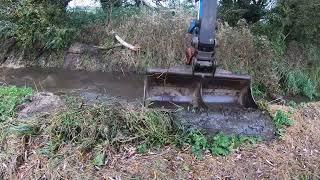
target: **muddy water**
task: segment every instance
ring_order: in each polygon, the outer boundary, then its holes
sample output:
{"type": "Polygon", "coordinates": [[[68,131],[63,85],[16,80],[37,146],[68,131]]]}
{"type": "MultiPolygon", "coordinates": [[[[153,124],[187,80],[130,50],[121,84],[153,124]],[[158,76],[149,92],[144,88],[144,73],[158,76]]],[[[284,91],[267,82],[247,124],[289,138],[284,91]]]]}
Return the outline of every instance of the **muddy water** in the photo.
{"type": "MultiPolygon", "coordinates": [[[[22,87],[27,86],[39,91],[48,91],[60,95],[80,95],[88,101],[97,102],[95,101],[106,102],[122,101],[142,104],[143,86],[143,76],[141,75],[126,73],[127,74],[117,73],[89,72],[83,71],[69,71],[58,69],[23,68],[25,69],[0,69],[0,83],[8,85],[14,85],[22,87]]],[[[272,138],[274,134],[274,128],[271,122],[271,118],[266,114],[257,110],[240,110],[236,111],[220,110],[218,111],[212,111],[204,113],[198,113],[182,111],[175,114],[179,123],[185,128],[205,130],[210,133],[214,133],[222,131],[231,134],[237,134],[261,136],[266,139],[272,138]]]]}
{"type": "Polygon", "coordinates": [[[48,91],[57,94],[74,94],[79,93],[86,98],[96,98],[114,97],[131,101],[141,100],[143,92],[143,75],[131,74],[94,72],[78,71],[69,71],[58,69],[25,68],[23,69],[0,69],[0,82],[10,85],[23,86],[31,87],[39,91],[48,91]]]}

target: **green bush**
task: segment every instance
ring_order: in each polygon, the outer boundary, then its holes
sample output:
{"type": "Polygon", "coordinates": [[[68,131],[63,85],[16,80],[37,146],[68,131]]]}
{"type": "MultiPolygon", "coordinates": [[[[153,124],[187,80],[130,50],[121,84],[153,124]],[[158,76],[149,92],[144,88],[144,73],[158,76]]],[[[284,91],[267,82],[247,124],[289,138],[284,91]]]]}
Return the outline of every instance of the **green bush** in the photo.
{"type": "Polygon", "coordinates": [[[0,36],[5,37],[14,37],[18,43],[21,47],[30,49],[30,47],[52,49],[57,49],[66,47],[71,40],[75,30],[67,26],[67,21],[65,11],[64,9],[54,3],[50,3],[46,1],[39,2],[34,0],[23,0],[18,2],[12,1],[11,4],[12,9],[10,11],[6,11],[0,14],[0,36]]]}
{"type": "Polygon", "coordinates": [[[293,120],[289,118],[288,114],[280,110],[278,111],[277,111],[274,118],[273,117],[273,122],[276,128],[276,134],[279,136],[283,136],[285,132],[285,127],[292,126],[294,122],[293,121],[293,120]]]}
{"type": "Polygon", "coordinates": [[[309,99],[313,99],[316,97],[317,93],[316,85],[315,84],[308,76],[308,75],[300,70],[295,70],[297,71],[290,71],[286,76],[286,87],[288,92],[294,94],[292,95],[296,95],[298,94],[303,95],[309,98],[309,99]]]}
{"type": "Polygon", "coordinates": [[[193,132],[188,135],[187,140],[186,142],[192,145],[192,152],[197,158],[201,158],[201,155],[204,153],[202,152],[208,149],[208,143],[207,139],[202,133],[198,132],[193,132]]]}
{"type": "Polygon", "coordinates": [[[67,10],[68,22],[69,20],[69,25],[73,27],[80,28],[84,26],[91,25],[93,26],[98,23],[105,23],[108,17],[106,13],[101,9],[95,9],[89,10],[91,9],[76,8],[72,8],[74,9],[69,9],[67,10]]]}
{"type": "Polygon", "coordinates": [[[193,132],[188,135],[187,140],[186,142],[192,146],[192,151],[194,155],[198,158],[202,158],[201,157],[204,151],[208,150],[213,154],[211,155],[222,156],[226,156],[233,152],[234,150],[244,144],[254,144],[260,141],[260,138],[248,136],[234,135],[228,135],[221,133],[219,133],[210,137],[206,137],[206,136],[199,132],[193,132]]]}

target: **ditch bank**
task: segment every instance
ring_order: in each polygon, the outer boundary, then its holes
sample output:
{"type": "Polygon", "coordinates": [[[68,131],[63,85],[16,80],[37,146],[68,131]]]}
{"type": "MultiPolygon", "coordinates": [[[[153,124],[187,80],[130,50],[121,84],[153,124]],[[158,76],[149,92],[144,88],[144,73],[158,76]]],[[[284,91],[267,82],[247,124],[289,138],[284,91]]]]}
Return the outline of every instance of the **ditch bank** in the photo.
{"type": "MultiPolygon", "coordinates": [[[[85,71],[72,71],[60,69],[23,68],[15,69],[2,68],[0,71],[0,77],[2,84],[13,85],[20,87],[31,87],[38,92],[51,92],[55,95],[60,96],[72,96],[81,97],[85,104],[103,103],[110,104],[120,103],[125,104],[132,104],[137,107],[142,107],[143,85],[143,75],[128,73],[126,74],[120,73],[89,72],[85,71]]],[[[174,114],[175,118],[179,124],[184,129],[198,130],[207,132],[213,134],[220,132],[231,134],[258,136],[264,139],[273,139],[275,130],[270,117],[267,112],[252,110],[246,110],[239,112],[226,111],[220,112],[201,112],[201,113],[185,111],[179,111],[174,114]]],[[[35,106],[39,103],[30,103],[32,111],[37,112],[42,110],[35,106]]],[[[39,102],[41,99],[34,98],[39,102]]],[[[47,96],[42,97],[47,99],[47,96]]]]}

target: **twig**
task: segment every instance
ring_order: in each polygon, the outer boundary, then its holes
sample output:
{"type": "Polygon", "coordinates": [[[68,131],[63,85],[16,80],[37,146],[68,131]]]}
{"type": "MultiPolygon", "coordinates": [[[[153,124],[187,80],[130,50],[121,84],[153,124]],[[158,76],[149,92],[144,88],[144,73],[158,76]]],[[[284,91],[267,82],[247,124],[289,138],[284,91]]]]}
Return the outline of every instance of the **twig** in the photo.
{"type": "Polygon", "coordinates": [[[140,46],[135,46],[131,44],[130,44],[125,41],[119,36],[114,32],[111,34],[113,34],[115,38],[119,43],[125,47],[126,47],[131,50],[136,51],[140,51],[140,46]]]}

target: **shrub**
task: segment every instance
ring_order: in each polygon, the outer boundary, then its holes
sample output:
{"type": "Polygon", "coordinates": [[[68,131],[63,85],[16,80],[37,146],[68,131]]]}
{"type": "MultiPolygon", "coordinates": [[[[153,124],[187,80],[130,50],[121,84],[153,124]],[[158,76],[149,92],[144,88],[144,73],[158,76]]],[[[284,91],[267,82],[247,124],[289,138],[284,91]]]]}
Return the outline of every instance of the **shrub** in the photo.
{"type": "Polygon", "coordinates": [[[0,21],[1,25],[0,34],[3,37],[14,37],[18,43],[21,47],[30,49],[30,47],[42,48],[51,49],[57,49],[66,47],[72,38],[72,34],[75,32],[74,29],[70,28],[66,25],[66,17],[65,10],[59,6],[54,3],[50,3],[46,1],[39,2],[32,0],[24,0],[17,2],[11,2],[12,8],[10,11],[6,11],[0,15],[0,21]]]}
{"type": "Polygon", "coordinates": [[[308,75],[300,70],[295,70],[297,71],[291,71],[287,74],[286,81],[286,87],[288,92],[291,93],[295,95],[300,94],[305,96],[309,98],[309,99],[313,99],[317,94],[316,87],[315,83],[308,77],[308,75]]]}
{"type": "Polygon", "coordinates": [[[285,132],[285,127],[292,126],[294,122],[293,121],[293,120],[289,118],[288,114],[284,112],[279,110],[280,111],[277,111],[273,119],[273,122],[276,128],[276,134],[279,136],[283,136],[285,132]]]}

